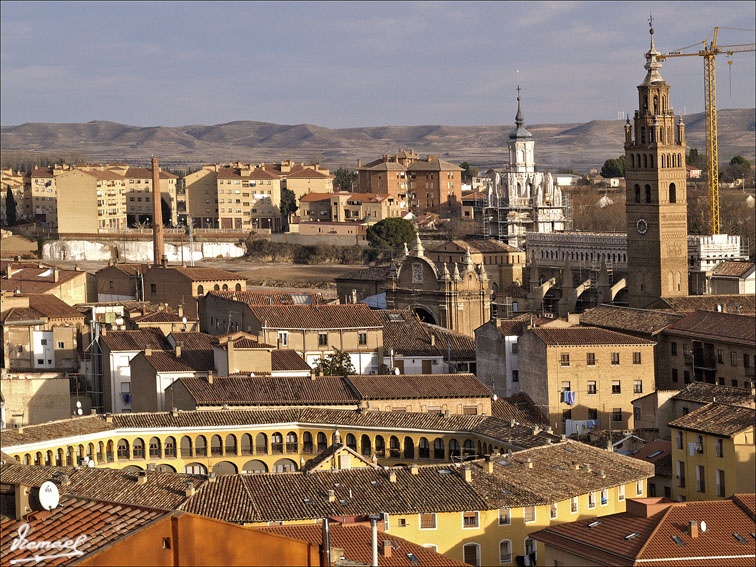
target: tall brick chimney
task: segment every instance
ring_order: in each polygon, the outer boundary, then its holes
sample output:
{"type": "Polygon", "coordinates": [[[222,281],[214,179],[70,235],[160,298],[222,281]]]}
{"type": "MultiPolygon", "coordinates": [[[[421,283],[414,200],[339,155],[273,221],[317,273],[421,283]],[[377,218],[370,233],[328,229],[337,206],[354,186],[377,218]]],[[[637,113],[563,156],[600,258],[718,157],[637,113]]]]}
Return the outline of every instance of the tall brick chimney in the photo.
{"type": "Polygon", "coordinates": [[[154,265],[158,266],[162,264],[164,259],[164,247],[163,224],[161,202],[160,180],[158,158],[153,156],[152,159],[152,178],[153,200],[153,243],[154,265]]]}

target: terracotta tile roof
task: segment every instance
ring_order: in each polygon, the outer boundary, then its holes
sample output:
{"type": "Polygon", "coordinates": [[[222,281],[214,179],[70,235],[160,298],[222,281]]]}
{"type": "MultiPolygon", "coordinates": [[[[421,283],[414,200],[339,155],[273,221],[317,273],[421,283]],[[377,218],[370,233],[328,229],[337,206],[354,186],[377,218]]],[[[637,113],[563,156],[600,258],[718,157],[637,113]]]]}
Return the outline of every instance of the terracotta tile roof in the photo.
{"type": "Polygon", "coordinates": [[[449,162],[438,159],[425,159],[413,161],[406,169],[411,172],[414,171],[461,171],[463,169],[449,162]]]}
{"type": "Polygon", "coordinates": [[[347,453],[352,457],[364,463],[371,468],[378,468],[380,465],[375,464],[368,458],[364,457],[344,444],[345,443],[334,443],[319,453],[314,457],[306,462],[303,468],[306,471],[312,471],[329,459],[340,453],[347,453]]]}
{"type": "Polygon", "coordinates": [[[514,252],[518,252],[518,249],[505,243],[490,239],[460,239],[452,241],[464,250],[469,247],[472,253],[478,252],[481,253],[493,253],[514,252]]]}
{"type": "Polygon", "coordinates": [[[358,170],[373,171],[406,171],[407,167],[398,162],[392,161],[375,160],[358,169],[358,170]]]}
{"type": "Polygon", "coordinates": [[[217,338],[204,332],[180,332],[174,331],[168,336],[173,338],[176,343],[181,343],[183,350],[212,350],[215,344],[217,344],[217,338]]]}
{"type": "Polygon", "coordinates": [[[334,278],[336,282],[343,281],[385,281],[390,267],[388,266],[377,266],[363,269],[364,270],[351,271],[334,278]]]}
{"type": "Polygon", "coordinates": [[[334,194],[332,193],[318,193],[312,192],[314,193],[308,193],[300,197],[300,202],[315,202],[327,200],[329,201],[334,194]]]}
{"type": "Polygon", "coordinates": [[[746,407],[723,404],[715,402],[706,405],[670,422],[668,426],[672,427],[724,437],[732,437],[738,433],[754,427],[754,423],[756,419],[756,409],[746,407]]]}
{"type": "MultiPolygon", "coordinates": [[[[378,565],[388,567],[399,566],[414,567],[418,566],[463,567],[464,563],[396,536],[379,530],[378,535],[378,542],[386,540],[393,541],[397,545],[392,550],[390,558],[378,553],[378,565]],[[419,563],[414,563],[407,557],[410,553],[414,555],[419,563]]],[[[372,565],[372,532],[369,526],[357,524],[332,524],[330,526],[330,538],[331,546],[343,550],[345,559],[357,565],[372,565]]],[[[274,526],[255,529],[309,542],[314,545],[322,544],[322,528],[317,525],[295,525],[291,526],[274,526]]]]}
{"type": "Polygon", "coordinates": [[[302,405],[306,404],[329,405],[347,404],[353,406],[358,403],[358,399],[341,377],[317,377],[313,379],[309,376],[297,377],[249,376],[215,377],[212,384],[201,378],[183,378],[179,381],[185,386],[198,405],[302,405]]]}
{"type": "Polygon", "coordinates": [[[105,421],[102,416],[96,415],[75,417],[62,420],[52,421],[41,424],[25,426],[22,430],[8,429],[3,431],[0,441],[3,447],[7,447],[57,439],[97,433],[114,429],[113,424],[105,421]]]}
{"type": "Polygon", "coordinates": [[[234,300],[251,305],[306,305],[323,303],[327,302],[321,293],[303,292],[254,291],[211,291],[207,293],[215,296],[234,300]]]}
{"type": "Polygon", "coordinates": [[[158,372],[205,372],[214,369],[214,354],[212,350],[182,350],[181,357],[176,357],[173,351],[154,351],[148,356],[143,353],[147,362],[158,372]]]}
{"type": "Polygon", "coordinates": [[[86,279],[86,272],[73,270],[58,269],[59,278],[57,282],[54,281],[54,268],[42,267],[44,268],[26,266],[12,273],[11,278],[6,277],[5,271],[0,282],[0,289],[8,291],[20,290],[21,293],[36,294],[41,294],[46,293],[78,277],[86,279]]]}
{"type": "Polygon", "coordinates": [[[639,333],[649,335],[655,335],[673,323],[682,319],[685,315],[667,312],[608,305],[602,305],[586,311],[580,316],[580,324],[627,332],[639,333]]]}
{"type": "Polygon", "coordinates": [[[258,180],[272,180],[279,179],[279,176],[263,169],[259,168],[253,168],[248,170],[234,167],[223,167],[218,169],[217,179],[235,179],[258,180]]]}
{"type": "Polygon", "coordinates": [[[554,321],[554,318],[538,317],[527,313],[507,319],[499,320],[497,329],[505,336],[522,336],[523,333],[527,331],[527,327],[532,324],[534,327],[543,325],[554,321]]]}
{"type": "Polygon", "coordinates": [[[105,170],[96,170],[79,170],[86,174],[90,175],[98,180],[125,180],[126,178],[122,175],[113,171],[105,170]]]}
{"type": "Polygon", "coordinates": [[[712,311],[695,311],[682,319],[670,325],[665,329],[665,333],[669,334],[712,339],[721,342],[734,342],[747,345],[756,346],[756,317],[752,316],[712,311]]]}
{"type": "Polygon", "coordinates": [[[662,440],[655,440],[643,446],[639,451],[630,453],[631,457],[649,462],[654,465],[657,476],[661,476],[670,477],[672,473],[672,447],[670,441],[662,440]]]}
{"type": "Polygon", "coordinates": [[[378,328],[382,327],[381,323],[366,304],[353,304],[339,305],[327,304],[318,306],[304,305],[263,305],[250,307],[251,312],[264,328],[273,329],[335,329],[358,328],[378,328]]]}
{"type": "Polygon", "coordinates": [[[740,278],[745,276],[754,269],[754,262],[738,261],[724,261],[717,266],[713,271],[713,275],[725,277],[736,277],[740,278]]]}
{"type": "Polygon", "coordinates": [[[53,169],[48,167],[41,168],[35,167],[31,173],[31,177],[42,177],[53,178],[53,169]]]}
{"type": "MultiPolygon", "coordinates": [[[[182,323],[183,317],[178,315],[178,313],[164,309],[156,311],[132,318],[132,321],[140,323],[182,323]]],[[[191,319],[187,317],[188,321],[197,321],[197,319],[191,319]]]]}
{"type": "Polygon", "coordinates": [[[124,263],[116,263],[111,266],[107,266],[95,272],[95,275],[99,274],[109,269],[115,269],[120,271],[130,276],[134,276],[141,273],[142,274],[146,272],[148,265],[146,264],[124,263]]]}
{"type": "Polygon", "coordinates": [[[706,404],[714,401],[732,405],[740,405],[750,407],[754,406],[754,397],[748,390],[732,387],[701,382],[692,382],[683,389],[678,392],[672,399],[680,401],[688,401],[702,404],[706,404]]]}
{"type": "Polygon", "coordinates": [[[0,313],[0,322],[5,323],[39,322],[44,316],[36,310],[29,307],[12,307],[0,313]]]}
{"type": "Polygon", "coordinates": [[[283,174],[281,175],[288,179],[307,178],[314,179],[335,178],[334,175],[324,173],[320,171],[317,171],[311,168],[303,168],[298,170],[283,174]]]}
{"type": "Polygon", "coordinates": [[[100,340],[107,346],[110,351],[142,351],[146,348],[150,348],[154,350],[171,350],[170,344],[159,329],[149,328],[135,330],[109,331],[105,334],[101,335],[100,340]]]}
{"type": "Polygon", "coordinates": [[[570,346],[593,345],[655,345],[652,341],[613,331],[598,328],[588,327],[553,328],[538,327],[530,330],[548,346],[570,346]]]}
{"type": "Polygon", "coordinates": [[[59,491],[63,494],[140,506],[147,506],[167,510],[174,509],[186,500],[184,488],[186,482],[191,482],[195,488],[199,488],[206,480],[205,476],[152,471],[146,471],[147,483],[139,483],[137,472],[124,470],[103,468],[30,466],[17,464],[13,460],[10,464],[3,464],[0,468],[4,484],[22,483],[37,487],[48,480],[58,485],[59,491]],[[63,474],[69,478],[70,484],[63,486],[62,481],[63,474]]]}
{"type": "Polygon", "coordinates": [[[351,375],[346,378],[360,398],[366,400],[393,399],[455,398],[491,398],[492,392],[472,374],[440,374],[418,375],[390,375],[351,375]]]}
{"type": "MultiPolygon", "coordinates": [[[[152,168],[136,167],[129,167],[123,177],[127,178],[144,179],[152,179],[153,172],[152,168]]],[[[159,173],[160,179],[177,179],[178,176],[160,169],[159,173]]]]}
{"type": "MultiPolygon", "coordinates": [[[[12,549],[12,543],[18,535],[20,527],[28,523],[27,539],[33,541],[57,541],[76,540],[80,536],[87,536],[74,548],[85,556],[134,533],[169,512],[161,510],[98,501],[74,497],[62,497],[58,508],[52,513],[43,510],[34,512],[19,520],[8,520],[0,522],[0,554],[3,558],[4,564],[10,565],[17,561],[24,564],[36,555],[47,556],[62,552],[57,550],[41,551],[31,551],[27,549],[12,549]]],[[[80,561],[80,554],[69,557],[60,557],[42,560],[44,565],[71,565],[80,561]]],[[[71,550],[62,550],[63,554],[71,550]]]]}
{"type": "Polygon", "coordinates": [[[482,460],[468,461],[472,480],[466,483],[461,465],[448,464],[419,466],[416,474],[405,468],[386,469],[360,468],[329,471],[222,476],[214,483],[205,485],[181,507],[185,511],[236,522],[311,520],[324,517],[355,516],[375,513],[381,511],[396,514],[427,512],[454,512],[540,505],[559,501],[591,491],[612,487],[653,476],[653,465],[570,441],[514,453],[511,457],[494,457],[493,473],[486,472],[482,460]],[[571,468],[571,462],[591,464],[591,470],[571,468]],[[336,502],[328,502],[327,490],[335,490],[336,502]],[[390,472],[396,475],[395,483],[390,481],[390,472]],[[532,469],[527,466],[526,458],[531,458],[532,469]],[[604,479],[597,473],[604,470],[604,479]]]}
{"type": "Polygon", "coordinates": [[[293,371],[310,370],[311,368],[307,363],[296,351],[290,350],[282,350],[279,349],[272,351],[271,356],[272,371],[293,371]]]}
{"type": "Polygon", "coordinates": [[[409,309],[403,310],[376,310],[372,312],[383,325],[383,341],[384,349],[393,348],[396,356],[442,356],[445,360],[450,353],[453,359],[475,359],[475,342],[473,338],[441,327],[424,323],[409,309]]]}
{"type": "Polygon", "coordinates": [[[753,315],[756,311],[756,295],[752,294],[731,294],[729,295],[699,295],[662,298],[652,303],[648,308],[655,309],[670,309],[675,312],[682,313],[686,313],[693,312],[697,310],[716,311],[720,309],[726,312],[753,315]]]}
{"type": "Polygon", "coordinates": [[[499,295],[504,297],[508,297],[522,299],[528,299],[528,292],[526,288],[519,284],[519,282],[515,281],[507,287],[502,289],[499,295]]]}
{"type": "Polygon", "coordinates": [[[170,266],[165,268],[161,267],[153,267],[147,272],[148,278],[151,270],[159,270],[172,271],[182,275],[192,281],[231,281],[235,282],[239,281],[246,282],[246,278],[241,274],[231,272],[217,268],[201,267],[196,267],[170,266]]]}
{"type": "Polygon", "coordinates": [[[30,316],[35,319],[41,317],[45,317],[51,320],[62,319],[81,319],[83,323],[84,315],[79,311],[53,295],[36,295],[28,295],[29,301],[29,308],[12,308],[2,312],[0,318],[3,322],[8,321],[29,320],[22,318],[30,316]]]}
{"type": "Polygon", "coordinates": [[[756,521],[756,493],[736,493],[731,497],[733,501],[737,503],[752,519],[756,521]]]}
{"type": "Polygon", "coordinates": [[[491,409],[491,415],[499,419],[507,421],[513,420],[523,425],[531,427],[538,426],[545,426],[550,425],[548,421],[533,403],[526,394],[522,393],[506,398],[499,398],[492,400],[491,409]]]}
{"type": "Polygon", "coordinates": [[[707,501],[679,503],[659,498],[628,500],[628,512],[600,517],[600,523],[588,528],[595,518],[552,526],[530,535],[538,540],[604,565],[729,565],[754,564],[754,539],[749,535],[753,528],[753,522],[746,512],[733,500],[707,501]],[[707,529],[694,538],[689,535],[689,520],[706,521],[707,529]],[[744,544],[734,537],[733,533],[739,533],[746,539],[744,544]],[[721,557],[733,557],[732,563],[721,557]],[[678,538],[682,545],[678,544],[673,538],[678,538]],[[650,511],[644,511],[646,504],[650,511]],[[626,538],[633,533],[638,535],[626,538]]]}

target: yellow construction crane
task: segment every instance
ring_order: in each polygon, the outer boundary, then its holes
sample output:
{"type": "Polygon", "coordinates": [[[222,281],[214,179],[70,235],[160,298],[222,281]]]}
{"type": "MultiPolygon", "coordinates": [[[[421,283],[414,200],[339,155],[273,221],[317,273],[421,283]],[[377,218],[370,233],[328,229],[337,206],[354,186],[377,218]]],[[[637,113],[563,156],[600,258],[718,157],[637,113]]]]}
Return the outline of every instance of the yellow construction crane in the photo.
{"type": "MultiPolygon", "coordinates": [[[[723,54],[729,57],[735,53],[756,51],[756,44],[752,43],[745,44],[717,45],[719,27],[715,27],[713,33],[711,41],[703,40],[703,47],[695,52],[685,53],[683,51],[700,44],[698,43],[656,57],[660,61],[674,57],[700,56],[704,58],[704,83],[705,105],[706,145],[707,173],[711,206],[710,226],[711,234],[720,234],[720,226],[718,167],[718,143],[717,122],[716,75],[715,56],[723,54]]],[[[730,59],[727,64],[733,64],[730,59]]],[[[740,30],[744,31],[756,31],[756,30],[740,30]]]]}

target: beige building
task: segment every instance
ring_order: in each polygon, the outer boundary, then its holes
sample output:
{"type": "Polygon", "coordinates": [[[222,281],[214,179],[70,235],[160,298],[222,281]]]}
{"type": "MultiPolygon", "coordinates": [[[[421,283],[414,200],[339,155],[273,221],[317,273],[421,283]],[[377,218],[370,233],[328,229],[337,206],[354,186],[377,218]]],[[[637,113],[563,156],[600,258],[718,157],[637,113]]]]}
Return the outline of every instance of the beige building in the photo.
{"type": "MultiPolygon", "coordinates": [[[[124,164],[112,164],[107,166],[108,170],[118,173],[124,178],[126,189],[126,195],[127,213],[130,225],[141,220],[151,220],[153,215],[152,198],[152,169],[141,167],[129,167],[124,164]]],[[[168,205],[170,212],[170,218],[163,218],[163,222],[175,226],[177,222],[177,176],[165,171],[159,171],[161,199],[168,205]]]]}
{"type": "Polygon", "coordinates": [[[333,182],[334,176],[330,174],[329,169],[313,163],[308,164],[297,163],[292,160],[284,160],[280,162],[268,164],[262,163],[257,166],[270,174],[278,176],[282,181],[282,187],[292,191],[298,200],[304,195],[311,192],[330,193],[334,191],[333,182]]]}
{"type": "Polygon", "coordinates": [[[101,232],[119,232],[127,227],[126,206],[126,180],[116,172],[95,170],[88,171],[78,170],[69,170],[56,177],[57,187],[57,208],[58,230],[59,234],[74,233],[95,234],[101,232]]]}
{"type": "MultiPolygon", "coordinates": [[[[3,204],[0,213],[4,219],[6,218],[7,204],[6,200],[8,190],[12,191],[16,205],[16,216],[17,220],[27,219],[32,217],[30,176],[27,172],[15,171],[10,168],[2,168],[0,175],[0,189],[2,193],[3,204]]],[[[5,224],[5,219],[2,223],[5,224]]]]}
{"type": "Polygon", "coordinates": [[[70,379],[65,373],[53,370],[8,371],[3,368],[0,374],[0,389],[3,406],[1,428],[21,428],[28,425],[37,424],[71,417],[71,410],[70,379]]]}
{"type": "Polygon", "coordinates": [[[57,226],[57,192],[56,177],[62,173],[71,169],[70,166],[56,166],[52,167],[37,167],[30,173],[28,198],[31,209],[31,213],[37,221],[44,222],[52,226],[57,226]]]}
{"type": "Polygon", "coordinates": [[[104,302],[135,300],[142,298],[143,276],[147,269],[147,264],[111,263],[106,267],[102,268],[95,273],[97,292],[97,301],[104,302]]]}
{"type": "Polygon", "coordinates": [[[94,275],[81,270],[77,267],[73,270],[64,270],[39,262],[23,262],[2,261],[2,274],[0,278],[0,288],[6,292],[18,292],[24,294],[36,294],[53,295],[69,305],[74,305],[96,300],[96,287],[94,275]]]}
{"type": "Polygon", "coordinates": [[[538,327],[527,331],[519,340],[519,359],[529,361],[519,368],[520,391],[528,394],[539,409],[545,413],[554,429],[569,435],[589,429],[607,429],[628,430],[634,427],[632,400],[654,390],[653,341],[602,329],[585,327],[555,328],[538,327]]]}
{"type": "Polygon", "coordinates": [[[174,308],[183,305],[184,311],[188,317],[197,317],[198,313],[197,303],[198,299],[210,291],[242,291],[246,289],[246,278],[238,274],[215,268],[171,266],[154,266],[147,270],[144,276],[144,300],[154,303],[165,303],[174,308]]]}

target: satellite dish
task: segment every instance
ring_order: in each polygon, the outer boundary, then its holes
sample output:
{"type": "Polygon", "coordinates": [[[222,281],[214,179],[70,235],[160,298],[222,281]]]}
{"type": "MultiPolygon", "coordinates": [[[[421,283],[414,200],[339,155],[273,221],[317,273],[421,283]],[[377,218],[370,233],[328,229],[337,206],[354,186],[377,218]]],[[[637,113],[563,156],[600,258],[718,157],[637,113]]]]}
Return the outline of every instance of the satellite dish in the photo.
{"type": "Polygon", "coordinates": [[[83,416],[83,411],[81,407],[77,408],[77,415],[81,416],[82,414],[83,416]]]}
{"type": "Polygon", "coordinates": [[[705,533],[707,529],[707,526],[705,521],[701,521],[700,526],[702,534],[703,533],[705,533]]]}
{"type": "Polygon", "coordinates": [[[95,467],[95,463],[94,460],[90,460],[87,462],[87,466],[90,468],[94,468],[95,467]]]}
{"type": "Polygon", "coordinates": [[[398,367],[394,369],[394,373],[395,375],[399,375],[400,374],[400,370],[398,367]]]}
{"type": "Polygon", "coordinates": [[[81,401],[77,401],[76,403],[76,407],[79,408],[83,407],[82,406],[81,401]]]}
{"type": "Polygon", "coordinates": [[[39,501],[43,508],[48,511],[57,508],[60,498],[58,487],[52,481],[46,481],[39,487],[39,501]]]}

